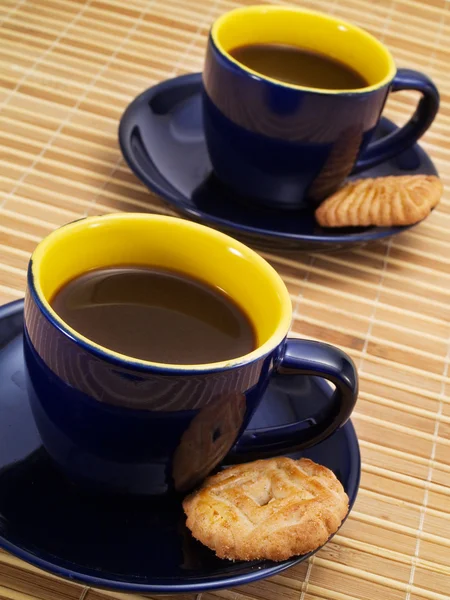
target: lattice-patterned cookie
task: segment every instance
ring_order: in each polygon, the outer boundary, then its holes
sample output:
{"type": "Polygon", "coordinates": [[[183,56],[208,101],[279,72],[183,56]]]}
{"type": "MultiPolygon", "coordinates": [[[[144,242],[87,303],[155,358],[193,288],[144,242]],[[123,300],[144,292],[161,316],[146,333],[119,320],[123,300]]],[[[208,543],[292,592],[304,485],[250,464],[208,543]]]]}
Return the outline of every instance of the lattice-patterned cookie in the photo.
{"type": "Polygon", "coordinates": [[[442,184],[439,177],[423,175],[412,176],[393,176],[355,180],[348,183],[324,201],[314,213],[319,224],[326,227],[410,225],[424,219],[438,203],[442,194],[442,184]]]}
{"type": "Polygon", "coordinates": [[[187,518],[187,525],[195,538],[216,552],[218,557],[234,560],[246,560],[267,559],[279,561],[314,550],[324,544],[332,534],[336,532],[348,511],[348,498],[341,484],[330,470],[307,459],[294,460],[282,457],[233,466],[207,479],[200,489],[186,498],[183,505],[187,518]]]}

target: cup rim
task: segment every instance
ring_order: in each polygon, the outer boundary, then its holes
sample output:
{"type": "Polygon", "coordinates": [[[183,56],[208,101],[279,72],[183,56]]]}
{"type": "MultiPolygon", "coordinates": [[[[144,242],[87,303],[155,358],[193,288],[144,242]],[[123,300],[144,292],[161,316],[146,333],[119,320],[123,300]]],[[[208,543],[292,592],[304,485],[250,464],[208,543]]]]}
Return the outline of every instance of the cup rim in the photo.
{"type": "Polygon", "coordinates": [[[228,235],[203,225],[172,216],[136,213],[115,213],[105,215],[83,218],[67,224],[53,231],[38,244],[31,256],[28,268],[28,289],[41,312],[63,334],[92,354],[102,359],[127,368],[156,371],[162,374],[188,374],[192,372],[210,373],[242,367],[267,355],[285,339],[290,328],[292,316],[292,305],[289,293],[279,274],[268,262],[252,249],[228,235]],[[229,360],[200,364],[174,364],[154,362],[132,357],[109,349],[91,340],[78,332],[69,325],[58,315],[44,295],[39,279],[40,266],[43,258],[50,247],[69,232],[73,232],[114,220],[129,221],[140,220],[165,223],[169,222],[177,226],[200,231],[249,258],[267,277],[276,290],[283,308],[281,317],[272,335],[263,343],[249,353],[229,360]]]}
{"type": "Polygon", "coordinates": [[[210,31],[210,37],[217,50],[229,61],[242,70],[252,75],[253,78],[267,82],[285,88],[296,90],[328,95],[343,95],[366,94],[379,89],[389,84],[394,78],[397,70],[391,52],[381,41],[364,29],[340,18],[318,11],[310,9],[279,5],[251,5],[237,8],[222,14],[213,24],[210,31]],[[232,15],[240,13],[250,13],[254,12],[262,13],[281,12],[313,15],[328,21],[334,22],[339,26],[356,32],[378,48],[386,56],[389,66],[388,71],[384,78],[372,85],[361,88],[345,90],[310,87],[284,82],[262,74],[244,65],[237,60],[224,48],[218,39],[219,30],[232,15]]]}

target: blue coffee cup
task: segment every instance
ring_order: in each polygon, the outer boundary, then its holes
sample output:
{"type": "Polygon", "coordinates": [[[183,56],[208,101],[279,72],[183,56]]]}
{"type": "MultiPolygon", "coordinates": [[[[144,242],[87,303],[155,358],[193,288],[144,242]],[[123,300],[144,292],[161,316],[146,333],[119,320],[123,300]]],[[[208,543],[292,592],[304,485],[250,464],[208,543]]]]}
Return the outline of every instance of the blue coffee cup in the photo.
{"type": "Polygon", "coordinates": [[[210,33],[203,76],[203,106],[204,126],[208,150],[215,173],[222,182],[255,203],[278,209],[294,209],[317,206],[318,202],[337,189],[347,176],[372,167],[400,153],[415,143],[431,125],[439,106],[439,94],[434,84],[426,75],[407,69],[397,69],[389,50],[377,39],[365,31],[340,19],[309,10],[279,6],[262,5],[239,8],[220,17],[213,25],[210,33]],[[367,87],[352,90],[316,89],[285,83],[260,74],[237,61],[230,53],[235,48],[246,45],[275,43],[295,46],[324,54],[340,61],[360,73],[368,83],[367,87]],[[383,140],[371,141],[389,93],[402,90],[417,90],[423,95],[410,121],[383,140]]]}
{"type": "Polygon", "coordinates": [[[290,297],[282,280],[273,268],[255,252],[228,236],[198,224],[170,217],[140,214],[116,214],[80,220],[54,231],[38,245],[30,260],[25,307],[24,345],[27,383],[33,412],[44,446],[56,464],[74,481],[108,492],[156,495],[190,490],[224,460],[242,462],[251,458],[276,455],[314,445],[327,437],[347,421],[357,398],[357,374],[351,359],[339,349],[316,341],[287,339],[292,313],[290,297]],[[52,308],[51,299],[66,282],[92,269],[119,265],[138,265],[174,270],[219,287],[244,309],[253,323],[257,339],[256,348],[246,355],[216,363],[186,365],[155,363],[124,355],[98,345],[69,326],[52,308]],[[314,375],[329,380],[336,388],[327,406],[321,406],[307,428],[303,422],[264,431],[244,432],[264,393],[271,377],[277,373],[314,375]]]}

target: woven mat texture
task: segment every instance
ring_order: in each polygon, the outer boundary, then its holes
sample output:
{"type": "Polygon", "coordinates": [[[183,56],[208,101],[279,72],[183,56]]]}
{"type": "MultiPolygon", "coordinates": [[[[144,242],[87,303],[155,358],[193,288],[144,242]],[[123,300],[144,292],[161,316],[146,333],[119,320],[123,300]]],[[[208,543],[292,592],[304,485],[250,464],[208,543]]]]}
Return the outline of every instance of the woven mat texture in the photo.
{"type": "MultiPolygon", "coordinates": [[[[437,120],[422,142],[432,156],[447,189],[443,201],[425,223],[387,242],[338,254],[289,257],[267,255],[289,287],[295,309],[294,334],[338,345],[352,356],[360,371],[361,395],[353,418],[360,440],[363,461],[361,489],[354,511],[338,536],[311,560],[272,579],[241,588],[198,595],[197,600],[317,600],[447,600],[450,596],[450,326],[449,311],[450,289],[450,78],[450,0],[295,0],[298,5],[324,10],[363,26],[389,46],[398,65],[422,70],[434,78],[442,94],[442,107],[437,120]]],[[[124,163],[117,144],[117,123],[126,105],[141,91],[163,79],[201,70],[208,27],[218,15],[240,4],[227,0],[0,0],[0,304],[23,297],[27,260],[37,242],[55,228],[78,217],[116,211],[170,212],[160,200],[143,188],[124,163]]],[[[83,587],[47,574],[0,550],[0,598],[10,600],[102,600],[127,596],[83,587]]],[[[413,94],[398,93],[389,100],[386,115],[400,124],[407,120],[417,100],[413,94]]]]}

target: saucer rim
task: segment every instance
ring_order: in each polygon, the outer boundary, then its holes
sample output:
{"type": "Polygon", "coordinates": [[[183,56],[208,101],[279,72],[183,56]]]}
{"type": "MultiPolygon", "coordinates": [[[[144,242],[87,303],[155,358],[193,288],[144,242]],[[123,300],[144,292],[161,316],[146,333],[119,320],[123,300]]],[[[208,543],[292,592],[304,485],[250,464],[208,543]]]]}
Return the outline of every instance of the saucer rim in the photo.
{"type": "MultiPolygon", "coordinates": [[[[144,185],[159,196],[169,207],[188,217],[198,220],[205,224],[222,228],[228,232],[239,233],[250,238],[259,238],[282,242],[310,242],[318,245],[343,244],[347,245],[381,240],[406,231],[416,226],[423,221],[405,226],[380,227],[374,226],[358,233],[348,233],[336,236],[323,234],[316,235],[275,231],[237,223],[225,218],[221,218],[187,205],[188,199],[184,194],[173,188],[169,180],[158,170],[163,180],[167,183],[167,187],[162,186],[136,167],[130,143],[130,136],[135,127],[132,116],[139,111],[141,103],[147,104],[152,98],[168,89],[172,89],[176,86],[199,85],[199,90],[192,95],[199,93],[202,83],[202,73],[190,73],[167,79],[148,88],[128,104],[120,119],[118,130],[118,142],[123,156],[129,168],[144,185]]],[[[395,123],[381,115],[380,122],[386,123],[393,127],[398,127],[395,123]]],[[[437,169],[429,157],[435,175],[439,176],[437,169]]],[[[429,156],[419,144],[416,143],[420,150],[429,156]]]]}
{"type": "MultiPolygon", "coordinates": [[[[104,578],[83,573],[65,566],[58,565],[40,557],[39,555],[8,541],[0,531],[0,548],[23,560],[28,563],[49,573],[77,583],[108,590],[129,592],[165,594],[182,593],[196,593],[234,587],[247,584],[276,575],[297,564],[306,560],[320,550],[323,546],[308,554],[295,557],[269,567],[263,567],[244,574],[227,577],[222,575],[213,581],[202,581],[206,577],[199,577],[197,581],[189,583],[171,583],[167,584],[139,583],[104,578]]],[[[355,503],[359,490],[361,475],[361,457],[359,443],[353,424],[350,419],[342,428],[344,431],[351,463],[348,490],[351,494],[349,498],[349,510],[336,533],[341,529],[348,517],[355,503]]],[[[24,300],[20,299],[0,306],[0,321],[13,317],[23,312],[24,300]]],[[[326,541],[330,542],[335,534],[326,541]]]]}

